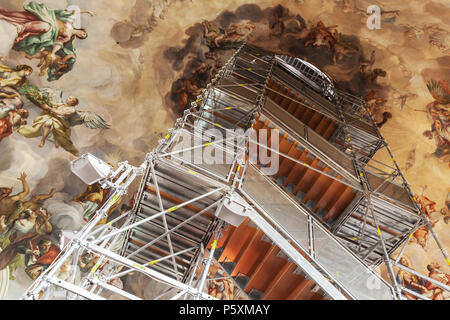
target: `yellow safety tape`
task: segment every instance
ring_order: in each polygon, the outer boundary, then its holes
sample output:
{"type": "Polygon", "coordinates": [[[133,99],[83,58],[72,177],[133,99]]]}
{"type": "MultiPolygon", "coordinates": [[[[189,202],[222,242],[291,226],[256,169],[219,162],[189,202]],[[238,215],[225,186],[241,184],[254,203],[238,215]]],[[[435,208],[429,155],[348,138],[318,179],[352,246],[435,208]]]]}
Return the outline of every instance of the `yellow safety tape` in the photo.
{"type": "Polygon", "coordinates": [[[359,240],[355,237],[351,238],[354,240],[359,240]]]}
{"type": "Polygon", "coordinates": [[[208,146],[212,144],[213,143],[209,142],[204,145],[204,146],[208,146]]]}
{"type": "Polygon", "coordinates": [[[413,234],[409,234],[411,235],[408,237],[412,238],[413,236],[413,234]]]}
{"type": "Polygon", "coordinates": [[[171,135],[169,134],[168,133],[165,137],[166,140],[170,138],[171,135]]]}
{"type": "Polygon", "coordinates": [[[390,178],[386,178],[385,181],[387,182],[389,179],[390,178]]]}
{"type": "Polygon", "coordinates": [[[134,263],[134,266],[142,270],[145,270],[145,267],[137,263],[134,263]]]}
{"type": "Polygon", "coordinates": [[[196,172],[189,169],[188,172],[194,175],[198,174],[196,172]]]}
{"type": "Polygon", "coordinates": [[[215,123],[217,126],[221,127],[223,126],[217,123],[215,123]]]}
{"type": "Polygon", "coordinates": [[[195,102],[199,102],[199,99],[196,99],[195,102]]]}
{"type": "Polygon", "coordinates": [[[239,165],[238,164],[237,171],[240,171],[241,166],[239,165]]]}
{"type": "Polygon", "coordinates": [[[307,167],[311,166],[309,164],[305,163],[303,164],[306,165],[307,167]]]}
{"type": "Polygon", "coordinates": [[[417,202],[416,197],[414,195],[413,200],[415,202],[417,202]]]}
{"type": "Polygon", "coordinates": [[[118,195],[114,195],[110,202],[108,203],[111,205],[112,205],[118,200],[119,196],[118,195]]]}
{"type": "Polygon", "coordinates": [[[215,249],[217,245],[217,240],[214,240],[211,246],[211,249],[214,250],[215,250],[215,249]]]}
{"type": "Polygon", "coordinates": [[[231,109],[231,107],[227,107],[225,108],[226,110],[231,109]]]}
{"type": "Polygon", "coordinates": [[[166,211],[171,212],[172,212],[178,209],[178,206],[174,206],[172,207],[166,211]]]}
{"type": "Polygon", "coordinates": [[[381,236],[381,232],[379,228],[377,228],[377,233],[380,237],[381,236]]]}
{"type": "Polygon", "coordinates": [[[450,266],[450,260],[447,256],[446,260],[449,266],[450,266]]]}
{"type": "Polygon", "coordinates": [[[95,272],[99,267],[101,265],[97,264],[91,269],[91,274],[95,273],[95,272]]]}
{"type": "Polygon", "coordinates": [[[159,262],[158,260],[154,260],[152,261],[147,263],[148,266],[155,264],[159,262]]]}

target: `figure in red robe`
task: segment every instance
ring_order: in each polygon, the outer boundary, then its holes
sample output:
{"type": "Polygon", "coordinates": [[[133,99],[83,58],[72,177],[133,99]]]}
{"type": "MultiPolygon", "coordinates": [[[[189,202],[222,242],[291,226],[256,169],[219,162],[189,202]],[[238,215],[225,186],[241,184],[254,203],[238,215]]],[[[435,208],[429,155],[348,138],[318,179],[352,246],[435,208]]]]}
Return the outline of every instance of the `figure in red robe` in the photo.
{"type": "MultiPolygon", "coordinates": [[[[441,283],[445,285],[450,285],[450,275],[443,272],[439,269],[440,265],[436,262],[433,262],[427,266],[429,273],[428,277],[441,283]]],[[[426,281],[425,286],[427,290],[433,290],[432,300],[446,300],[450,298],[449,292],[444,290],[435,284],[429,281],[426,281]]]]}
{"type": "Polygon", "coordinates": [[[1,115],[0,118],[0,141],[4,138],[10,136],[13,132],[13,128],[17,126],[22,124],[26,124],[25,118],[26,119],[27,118],[29,114],[27,110],[23,109],[13,109],[15,110],[8,111],[7,115],[2,117],[1,115]]]}
{"type": "Polygon", "coordinates": [[[41,20],[35,15],[29,12],[25,11],[16,12],[12,11],[8,11],[0,6],[0,18],[14,25],[17,29],[18,35],[16,39],[15,38],[15,43],[18,43],[24,39],[30,36],[37,36],[47,32],[50,30],[49,24],[41,20]]]}
{"type": "Polygon", "coordinates": [[[55,245],[47,238],[41,238],[40,240],[36,239],[28,242],[23,247],[19,247],[19,253],[25,254],[25,263],[26,267],[25,271],[30,278],[34,280],[45,270],[51,265],[56,258],[60,252],[60,249],[55,245]]]}

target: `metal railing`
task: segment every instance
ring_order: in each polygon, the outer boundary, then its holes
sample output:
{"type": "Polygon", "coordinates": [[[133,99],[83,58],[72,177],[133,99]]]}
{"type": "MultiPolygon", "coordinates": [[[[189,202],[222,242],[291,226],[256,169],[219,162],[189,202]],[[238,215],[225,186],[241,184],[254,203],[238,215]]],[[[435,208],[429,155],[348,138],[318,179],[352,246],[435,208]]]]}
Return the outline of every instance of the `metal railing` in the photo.
{"type": "Polygon", "coordinates": [[[242,189],[256,204],[264,210],[264,215],[280,229],[284,231],[295,244],[317,264],[330,278],[351,296],[358,299],[392,300],[392,287],[375,272],[362,263],[359,258],[337,241],[333,235],[327,230],[311,215],[291,199],[275,184],[266,177],[255,166],[250,165],[247,170],[242,189]]]}

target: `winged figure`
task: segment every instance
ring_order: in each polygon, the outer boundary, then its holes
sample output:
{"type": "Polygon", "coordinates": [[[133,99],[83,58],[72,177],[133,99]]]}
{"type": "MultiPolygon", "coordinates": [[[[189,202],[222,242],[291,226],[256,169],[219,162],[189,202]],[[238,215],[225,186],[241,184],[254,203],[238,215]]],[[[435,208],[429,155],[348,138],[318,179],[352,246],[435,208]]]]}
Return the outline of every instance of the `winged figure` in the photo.
{"type": "Polygon", "coordinates": [[[50,88],[39,89],[34,86],[30,85],[22,88],[21,92],[25,94],[30,101],[42,110],[42,114],[33,121],[32,125],[22,125],[17,132],[28,138],[41,137],[40,147],[44,146],[47,140],[53,142],[58,149],[59,146],[76,156],[79,156],[79,151],[74,145],[71,139],[71,127],[82,125],[90,129],[109,129],[110,125],[101,116],[89,111],[76,110],[79,102],[75,96],[71,95],[64,101],[62,90],[50,88]]]}
{"type": "Polygon", "coordinates": [[[431,81],[427,82],[427,87],[429,91],[433,98],[441,104],[446,105],[450,103],[450,90],[447,83],[443,80],[439,81],[433,80],[429,80],[431,81]]]}
{"type": "MultiPolygon", "coordinates": [[[[448,108],[450,103],[450,90],[446,81],[442,80],[438,81],[434,80],[427,81],[427,87],[430,93],[435,100],[426,106],[426,112],[429,118],[431,118],[432,122],[431,130],[427,130],[423,132],[423,135],[430,140],[434,139],[436,144],[436,149],[434,153],[429,154],[446,160],[443,161],[448,161],[450,154],[450,112],[448,108]]],[[[424,110],[415,110],[419,112],[424,110]]]]}

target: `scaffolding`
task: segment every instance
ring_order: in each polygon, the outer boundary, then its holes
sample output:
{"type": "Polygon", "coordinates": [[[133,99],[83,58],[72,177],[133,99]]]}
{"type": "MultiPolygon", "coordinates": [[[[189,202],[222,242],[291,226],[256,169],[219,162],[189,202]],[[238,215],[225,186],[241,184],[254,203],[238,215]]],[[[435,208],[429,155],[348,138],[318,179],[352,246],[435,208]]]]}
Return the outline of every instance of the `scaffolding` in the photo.
{"type": "MultiPolygon", "coordinates": [[[[417,274],[399,262],[413,232],[423,226],[428,227],[448,264],[448,256],[421,210],[387,144],[379,132],[362,99],[336,89],[331,78],[309,63],[297,58],[279,56],[245,43],[232,56],[153,151],[149,153],[141,166],[135,167],[125,162],[101,181],[102,187],[112,189],[110,197],[87,224],[75,234],[66,233],[67,243],[56,260],[39,277],[24,295],[22,299],[105,299],[110,293],[125,299],[143,299],[127,287],[114,284],[116,280],[138,273],[164,285],[164,291],[155,299],[216,299],[208,294],[208,282],[218,278],[211,273],[212,268],[222,268],[224,277],[233,281],[244,299],[263,297],[257,290],[247,292],[239,282],[246,275],[231,276],[235,263],[226,265],[217,261],[224,250],[219,246],[227,226],[237,227],[250,221],[279,252],[279,256],[291,263],[293,272],[314,284],[310,290],[325,299],[405,299],[405,292],[422,299],[427,298],[403,286],[396,279],[393,266],[417,274]],[[353,199],[336,221],[328,222],[312,208],[314,201],[302,201],[311,196],[310,192],[298,197],[279,181],[280,174],[267,173],[267,168],[278,158],[351,190],[353,199]],[[270,127],[269,134],[276,137],[279,131],[283,133],[281,142],[290,141],[329,169],[323,170],[262,139],[256,127],[262,123],[270,127]],[[290,107],[282,108],[283,103],[290,106],[296,104],[324,123],[328,120],[336,129],[331,137],[325,139],[309,126],[288,112],[290,107]],[[122,198],[130,184],[139,175],[141,181],[133,209],[101,225],[112,207],[122,198]],[[97,260],[87,272],[79,271],[79,259],[87,254],[97,260]],[[382,263],[386,264],[391,282],[384,281],[375,270],[382,263]],[[387,165],[373,157],[382,150],[386,150],[392,163],[387,165]],[[275,81],[290,89],[279,93],[271,85],[275,81]],[[259,155],[263,150],[274,157],[264,163],[259,155]],[[61,277],[61,269],[70,266],[70,276],[61,277]],[[394,260],[391,254],[401,246],[400,254],[394,260]],[[275,93],[282,98],[282,103],[271,99],[275,93]],[[288,90],[297,92],[295,96],[289,95],[288,90]]],[[[448,292],[448,286],[425,276],[419,276],[448,292]]]]}

